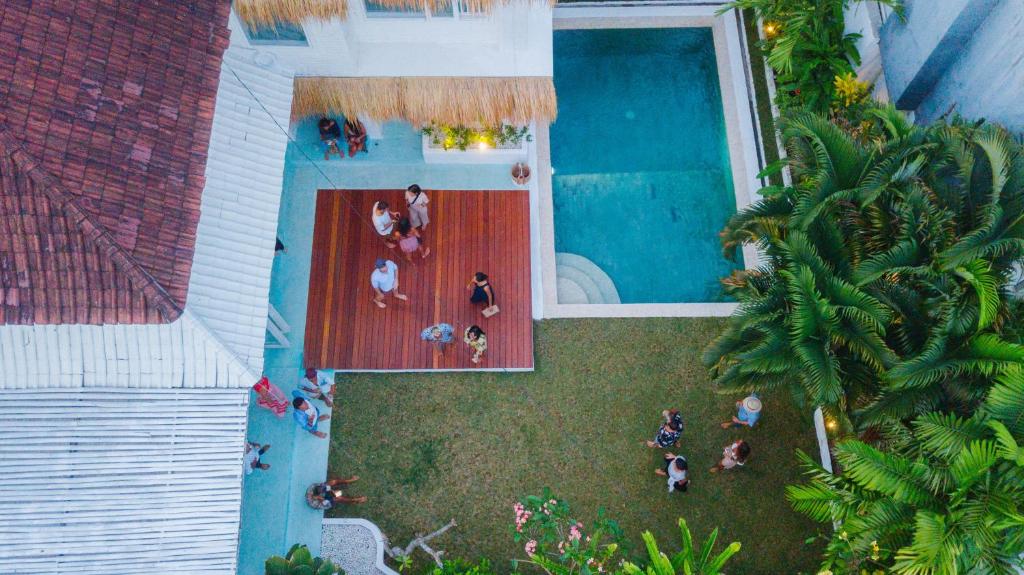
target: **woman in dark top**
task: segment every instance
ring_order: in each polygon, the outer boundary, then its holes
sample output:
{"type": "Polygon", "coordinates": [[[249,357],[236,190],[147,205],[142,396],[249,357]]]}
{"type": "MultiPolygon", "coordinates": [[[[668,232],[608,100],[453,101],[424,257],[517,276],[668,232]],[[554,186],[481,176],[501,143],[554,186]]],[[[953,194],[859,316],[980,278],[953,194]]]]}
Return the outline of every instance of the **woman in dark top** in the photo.
{"type": "Polygon", "coordinates": [[[490,284],[488,276],[484,273],[477,271],[467,286],[467,289],[472,289],[471,302],[477,304],[482,303],[486,304],[485,307],[490,307],[494,305],[496,300],[493,288],[490,284]]]}
{"type": "Polygon", "coordinates": [[[656,434],[654,440],[646,442],[648,447],[658,447],[664,449],[668,448],[676,444],[680,439],[683,428],[683,422],[679,410],[675,409],[670,409],[662,412],[665,421],[656,434]]]}
{"type": "Polygon", "coordinates": [[[322,118],[318,123],[321,145],[324,152],[324,159],[328,160],[332,152],[342,157],[342,153],[338,146],[338,142],[341,137],[341,129],[335,120],[328,118],[322,118]]]}

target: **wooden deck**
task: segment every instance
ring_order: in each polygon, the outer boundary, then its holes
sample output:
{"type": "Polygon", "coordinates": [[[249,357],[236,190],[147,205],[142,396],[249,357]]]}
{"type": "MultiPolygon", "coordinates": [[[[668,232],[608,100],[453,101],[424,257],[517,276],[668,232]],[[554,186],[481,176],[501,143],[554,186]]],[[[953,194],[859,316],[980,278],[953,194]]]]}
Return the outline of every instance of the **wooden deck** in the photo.
{"type": "Polygon", "coordinates": [[[403,190],[319,190],[317,200],[304,353],[304,366],[345,370],[516,369],[533,369],[533,340],[531,311],[529,205],[528,191],[429,191],[431,221],[423,237],[432,252],[425,260],[413,253],[414,263],[407,263],[399,249],[387,249],[368,220],[375,200],[382,199],[406,214],[403,190]],[[388,296],[385,310],[373,305],[370,278],[377,257],[394,260],[399,266],[399,290],[410,298],[405,303],[388,296]],[[482,317],[479,306],[470,303],[466,285],[476,270],[489,274],[501,312],[490,319],[482,317]],[[423,329],[440,321],[454,325],[456,339],[443,357],[419,337],[423,329]],[[463,330],[474,323],[486,332],[489,348],[480,365],[469,362],[469,349],[462,341],[463,330]]]}

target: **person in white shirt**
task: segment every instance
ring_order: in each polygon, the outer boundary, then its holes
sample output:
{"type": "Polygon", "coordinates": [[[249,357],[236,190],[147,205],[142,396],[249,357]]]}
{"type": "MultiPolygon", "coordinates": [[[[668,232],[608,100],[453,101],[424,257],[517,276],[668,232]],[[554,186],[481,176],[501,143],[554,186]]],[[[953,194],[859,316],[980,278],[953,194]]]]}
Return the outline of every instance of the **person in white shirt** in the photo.
{"type": "Polygon", "coordinates": [[[333,401],[335,388],[334,373],[332,370],[318,370],[310,368],[305,370],[304,376],[300,379],[299,388],[308,396],[313,399],[318,399],[323,400],[327,407],[333,407],[333,401]]]}
{"type": "Polygon", "coordinates": [[[667,477],[668,492],[678,491],[683,492],[687,491],[689,482],[688,475],[688,464],[686,458],[680,455],[675,455],[671,453],[664,453],[664,468],[655,470],[655,474],[667,477]]]}
{"type": "Polygon", "coordinates": [[[404,301],[408,300],[407,296],[398,291],[399,284],[398,277],[398,266],[394,261],[378,258],[375,263],[375,268],[371,275],[371,285],[374,290],[373,302],[380,308],[387,307],[383,300],[386,295],[392,293],[398,299],[404,301]]]}
{"type": "Polygon", "coordinates": [[[386,246],[393,249],[396,245],[391,239],[394,231],[394,224],[400,218],[400,213],[389,210],[389,205],[386,201],[380,200],[374,203],[372,210],[371,217],[376,231],[382,238],[386,246]]]}

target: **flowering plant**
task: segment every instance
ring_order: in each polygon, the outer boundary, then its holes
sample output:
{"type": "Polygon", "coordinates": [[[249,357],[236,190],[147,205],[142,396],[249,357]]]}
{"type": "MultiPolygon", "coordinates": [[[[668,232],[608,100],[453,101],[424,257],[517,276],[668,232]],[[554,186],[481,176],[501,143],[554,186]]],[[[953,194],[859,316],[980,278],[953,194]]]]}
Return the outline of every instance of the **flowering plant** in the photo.
{"type": "Polygon", "coordinates": [[[599,510],[597,519],[588,527],[573,517],[568,503],[552,495],[549,489],[545,489],[542,496],[528,496],[513,505],[515,518],[511,528],[514,540],[522,545],[528,558],[514,562],[537,565],[551,575],[593,574],[619,571],[621,561],[615,555],[625,540],[621,529],[616,522],[604,516],[603,510],[599,510]]]}

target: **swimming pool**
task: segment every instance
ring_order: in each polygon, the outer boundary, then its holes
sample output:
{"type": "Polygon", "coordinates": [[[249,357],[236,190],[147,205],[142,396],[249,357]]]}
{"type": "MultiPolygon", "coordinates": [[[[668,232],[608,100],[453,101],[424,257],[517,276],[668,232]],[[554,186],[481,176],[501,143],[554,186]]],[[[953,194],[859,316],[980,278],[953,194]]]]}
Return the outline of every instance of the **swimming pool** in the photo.
{"type": "Polygon", "coordinates": [[[737,206],[713,31],[711,27],[647,28],[600,28],[555,30],[553,42],[553,76],[559,100],[559,118],[550,128],[551,183],[558,304],[660,304],[724,301],[718,280],[744,264],[741,254],[734,263],[722,258],[718,234],[737,206]]]}

